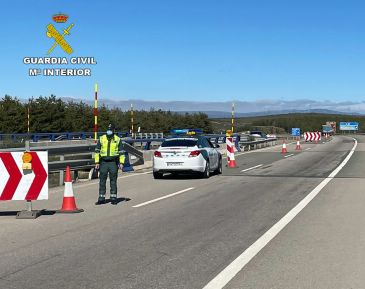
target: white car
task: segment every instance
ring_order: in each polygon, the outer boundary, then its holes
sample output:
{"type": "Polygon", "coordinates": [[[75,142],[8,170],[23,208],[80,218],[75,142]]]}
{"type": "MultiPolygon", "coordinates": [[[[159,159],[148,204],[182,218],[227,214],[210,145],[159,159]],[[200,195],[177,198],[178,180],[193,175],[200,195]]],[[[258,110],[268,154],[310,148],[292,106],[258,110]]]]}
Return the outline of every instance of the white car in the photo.
{"type": "Polygon", "coordinates": [[[209,178],[211,172],[215,172],[218,174],[222,174],[222,155],[217,149],[220,145],[213,145],[207,138],[200,136],[196,137],[178,137],[166,139],[154,153],[153,162],[153,175],[156,180],[162,178],[164,173],[200,173],[202,177],[209,178]]]}

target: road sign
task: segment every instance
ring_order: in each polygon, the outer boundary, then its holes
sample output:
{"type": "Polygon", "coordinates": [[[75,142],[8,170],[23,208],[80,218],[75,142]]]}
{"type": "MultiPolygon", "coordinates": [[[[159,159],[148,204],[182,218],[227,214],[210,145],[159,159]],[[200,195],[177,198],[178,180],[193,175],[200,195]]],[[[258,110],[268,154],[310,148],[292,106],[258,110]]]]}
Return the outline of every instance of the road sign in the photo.
{"type": "Polygon", "coordinates": [[[357,131],[359,128],[359,123],[357,122],[340,122],[340,130],[345,131],[357,131]]]}
{"type": "Polygon", "coordinates": [[[335,121],[327,121],[326,123],[327,127],[328,125],[332,127],[333,131],[333,133],[336,133],[336,130],[337,126],[335,121]]]}
{"type": "Polygon", "coordinates": [[[27,152],[25,156],[23,152],[0,152],[0,200],[37,200],[48,199],[48,152],[27,152]],[[31,162],[31,169],[23,170],[24,159],[31,162]]]}
{"type": "Polygon", "coordinates": [[[292,136],[300,136],[301,132],[300,128],[292,128],[292,136]]]}
{"type": "Polygon", "coordinates": [[[330,125],[322,125],[322,129],[323,133],[333,133],[334,131],[332,126],[330,125]]]}
{"type": "Polygon", "coordinates": [[[321,132],[306,132],[304,135],[305,141],[320,141],[321,139],[321,132]]]}

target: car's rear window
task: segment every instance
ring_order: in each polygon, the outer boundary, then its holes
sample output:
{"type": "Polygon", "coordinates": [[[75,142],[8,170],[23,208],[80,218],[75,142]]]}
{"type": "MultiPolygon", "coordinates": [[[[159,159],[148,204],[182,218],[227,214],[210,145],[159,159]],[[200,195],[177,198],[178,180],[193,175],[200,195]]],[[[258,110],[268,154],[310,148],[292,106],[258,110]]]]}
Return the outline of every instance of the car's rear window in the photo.
{"type": "Polygon", "coordinates": [[[260,131],[251,131],[250,135],[251,134],[252,135],[253,134],[262,135],[262,132],[260,131]]]}
{"type": "Polygon", "coordinates": [[[162,143],[161,147],[193,147],[197,145],[197,140],[195,139],[174,139],[170,140],[166,140],[162,143]]]}

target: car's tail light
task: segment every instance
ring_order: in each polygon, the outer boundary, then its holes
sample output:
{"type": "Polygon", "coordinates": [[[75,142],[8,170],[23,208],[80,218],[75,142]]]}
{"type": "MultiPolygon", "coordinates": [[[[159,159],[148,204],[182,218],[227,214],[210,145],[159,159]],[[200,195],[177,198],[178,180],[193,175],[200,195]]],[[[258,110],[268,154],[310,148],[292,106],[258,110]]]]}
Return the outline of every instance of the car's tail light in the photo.
{"type": "Polygon", "coordinates": [[[198,150],[194,151],[192,151],[189,156],[190,157],[195,157],[199,156],[201,152],[198,150]]]}
{"type": "Polygon", "coordinates": [[[155,151],[154,154],[155,158],[156,157],[162,158],[162,156],[161,152],[157,151],[155,151]]]}

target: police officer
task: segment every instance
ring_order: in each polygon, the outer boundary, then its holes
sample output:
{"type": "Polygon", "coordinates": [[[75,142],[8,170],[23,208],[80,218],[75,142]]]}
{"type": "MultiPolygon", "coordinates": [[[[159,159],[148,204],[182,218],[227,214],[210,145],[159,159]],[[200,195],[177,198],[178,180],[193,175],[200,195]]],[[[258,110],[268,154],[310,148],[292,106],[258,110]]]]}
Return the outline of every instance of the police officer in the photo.
{"type": "Polygon", "coordinates": [[[117,184],[118,168],[121,168],[125,158],[121,139],[115,134],[115,130],[113,124],[109,124],[106,134],[102,135],[98,141],[95,150],[95,169],[100,171],[99,192],[99,198],[95,205],[105,204],[106,186],[106,182],[109,173],[110,183],[110,196],[111,204],[115,205],[118,203],[117,198],[117,184]]]}

